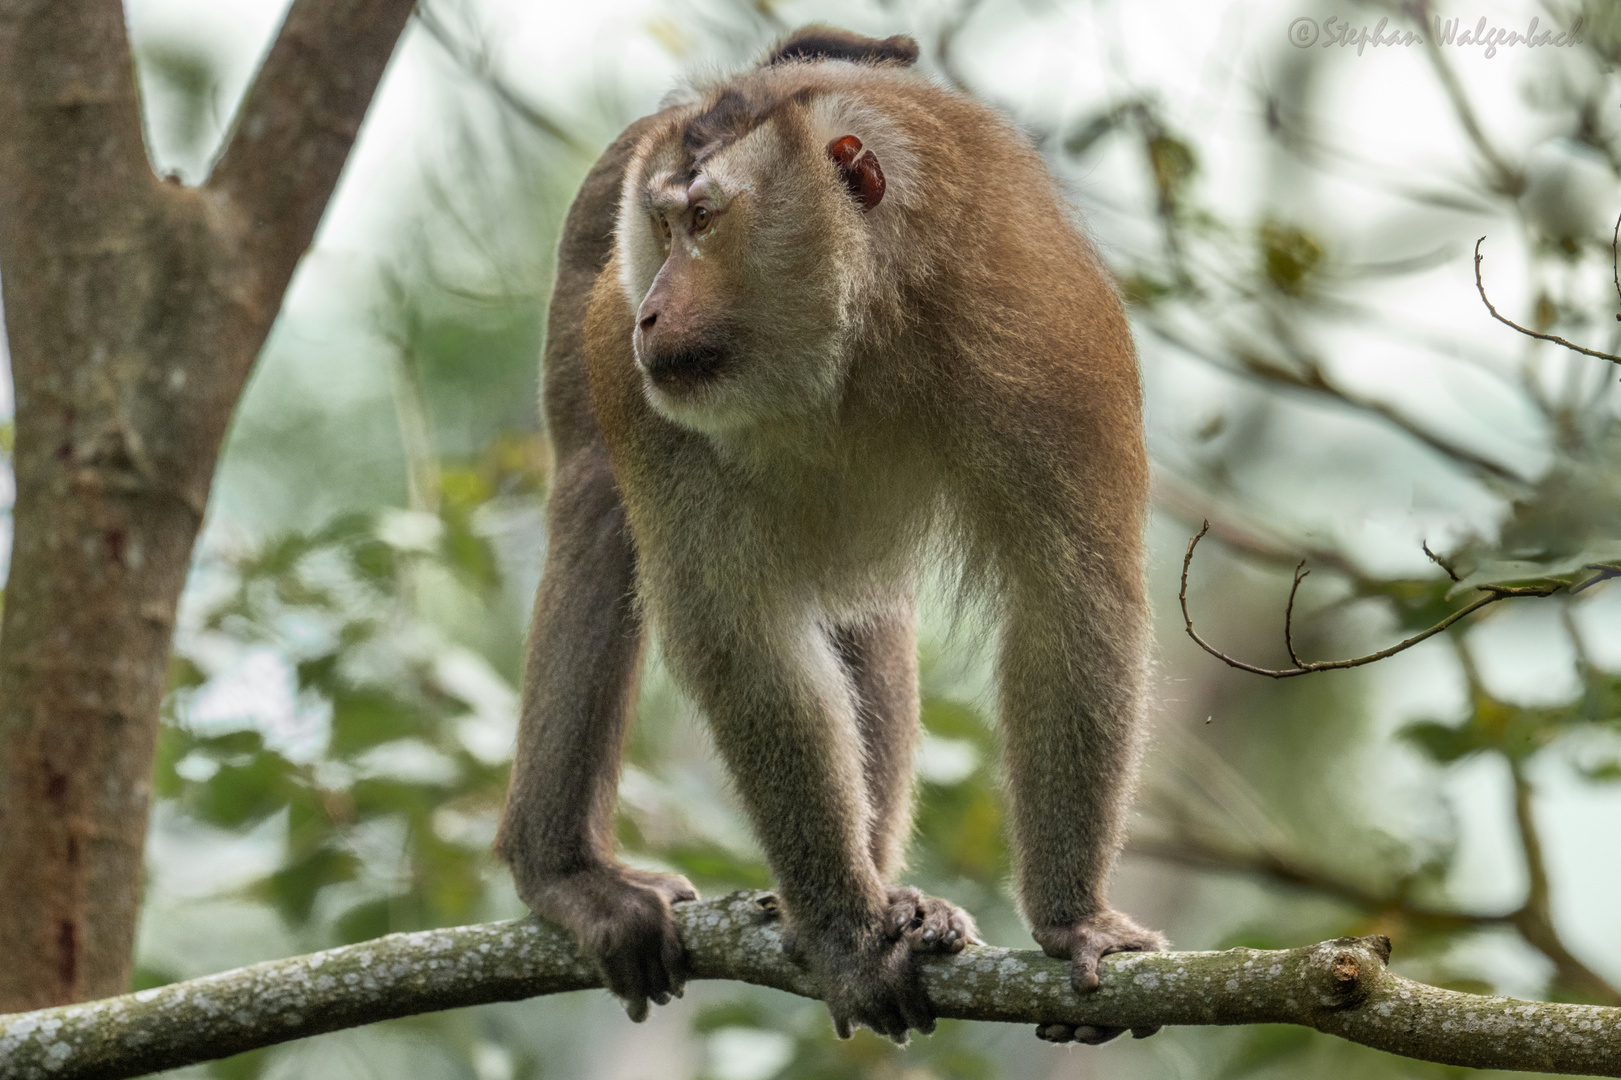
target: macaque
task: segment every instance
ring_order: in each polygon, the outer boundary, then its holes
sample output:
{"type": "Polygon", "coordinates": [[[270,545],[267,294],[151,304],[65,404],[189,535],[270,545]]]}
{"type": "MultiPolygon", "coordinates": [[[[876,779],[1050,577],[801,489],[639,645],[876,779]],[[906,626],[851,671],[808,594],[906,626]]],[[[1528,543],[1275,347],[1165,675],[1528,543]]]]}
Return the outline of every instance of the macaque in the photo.
{"type": "MultiPolygon", "coordinates": [[[[1148,634],[1143,545],[1147,480],[1137,363],[1122,306],[1036,150],[998,113],[915,73],[916,43],[811,27],[788,38],[757,67],[690,93],[626,130],[589,174],[566,223],[546,348],[543,401],[558,466],[549,508],[550,545],[529,645],[521,733],[497,848],[531,909],[572,931],[635,1020],[681,991],[686,966],[671,907],[697,895],[685,878],[630,869],[615,860],[610,821],[637,671],[648,629],[657,630],[671,673],[702,708],[781,889],[786,945],[817,977],[840,1035],[861,1024],[900,1041],[936,1022],[912,959],[917,952],[957,952],[976,935],[966,911],[896,883],[911,825],[912,761],[920,733],[914,610],[920,581],[940,571],[999,621],[999,712],[1022,908],[1042,949],[1070,961],[1076,991],[1095,989],[1102,955],[1165,948],[1165,938],[1107,906],[1104,884],[1120,849],[1143,727],[1148,634]]],[[[1040,1026],[1043,1039],[1100,1042],[1119,1028],[1040,1026]]]]}

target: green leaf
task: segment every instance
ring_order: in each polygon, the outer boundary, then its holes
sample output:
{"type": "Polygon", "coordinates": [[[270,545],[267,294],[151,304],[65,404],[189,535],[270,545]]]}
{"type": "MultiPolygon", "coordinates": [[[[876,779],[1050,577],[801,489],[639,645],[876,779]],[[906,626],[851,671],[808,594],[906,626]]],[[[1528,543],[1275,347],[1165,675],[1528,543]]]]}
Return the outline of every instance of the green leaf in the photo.
{"type": "Polygon", "coordinates": [[[1189,181],[1197,174],[1199,166],[1197,156],[1193,148],[1186,143],[1170,135],[1161,134],[1154,137],[1148,142],[1148,152],[1151,169],[1162,198],[1168,204],[1176,202],[1189,181]]]}
{"type": "Polygon", "coordinates": [[[187,808],[198,819],[226,828],[241,829],[256,824],[286,806],[292,793],[294,767],[276,753],[266,751],[253,755],[245,764],[226,764],[212,777],[188,793],[187,808]]]}
{"type": "Polygon", "coordinates": [[[1399,732],[1399,737],[1407,740],[1422,750],[1433,760],[1440,763],[1450,763],[1483,748],[1477,732],[1470,727],[1454,727],[1431,721],[1410,724],[1399,732]]]}
{"type": "Polygon", "coordinates": [[[300,927],[309,921],[317,894],[327,885],[355,879],[360,869],[360,861],[349,852],[322,847],[285,866],[265,879],[256,892],[273,905],[288,924],[300,927]]]}
{"type": "Polygon", "coordinates": [[[1300,228],[1272,221],[1262,223],[1259,232],[1259,240],[1265,277],[1280,292],[1289,296],[1303,296],[1310,290],[1311,280],[1323,259],[1323,249],[1313,237],[1300,228]]]}
{"type": "Polygon", "coordinates": [[[424,727],[424,718],[420,711],[383,692],[344,690],[332,695],[333,708],[331,753],[335,756],[346,757],[378,745],[420,733],[424,727]]]}
{"type": "Polygon", "coordinates": [[[351,787],[351,795],[358,815],[362,818],[393,813],[402,813],[422,818],[442,801],[445,792],[440,787],[378,777],[373,777],[358,781],[351,787]]]}

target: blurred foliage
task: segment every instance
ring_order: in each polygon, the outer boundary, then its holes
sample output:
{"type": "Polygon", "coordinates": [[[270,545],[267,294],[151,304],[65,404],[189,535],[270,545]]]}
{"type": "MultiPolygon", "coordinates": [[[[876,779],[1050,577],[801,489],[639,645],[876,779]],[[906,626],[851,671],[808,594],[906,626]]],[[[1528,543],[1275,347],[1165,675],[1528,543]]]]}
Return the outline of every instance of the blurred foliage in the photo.
{"type": "Polygon", "coordinates": [[[293,660],[298,708],[325,713],[325,744],[313,753],[269,746],[260,730],[200,731],[185,722],[190,695],[207,677],[183,652],[176,660],[171,702],[180,720],[164,728],[153,788],[195,820],[221,829],[250,830],[276,814],[286,819],[283,865],[248,889],[293,927],[306,928],[329,889],[368,880],[325,912],[334,942],[351,942],[389,932],[469,921],[481,907],[485,842],[455,823],[499,803],[504,787],[503,747],[492,756],[462,729],[477,720],[478,703],[460,695],[431,652],[406,640],[412,627],[398,597],[401,581],[426,562],[445,568],[472,592],[493,588],[493,559],[484,541],[466,529],[466,514],[449,503],[443,516],[349,514],[316,533],[283,535],[231,563],[235,586],[202,618],[201,632],[248,645],[272,645],[293,660]],[[356,838],[384,822],[401,841],[381,859],[356,838]]]}

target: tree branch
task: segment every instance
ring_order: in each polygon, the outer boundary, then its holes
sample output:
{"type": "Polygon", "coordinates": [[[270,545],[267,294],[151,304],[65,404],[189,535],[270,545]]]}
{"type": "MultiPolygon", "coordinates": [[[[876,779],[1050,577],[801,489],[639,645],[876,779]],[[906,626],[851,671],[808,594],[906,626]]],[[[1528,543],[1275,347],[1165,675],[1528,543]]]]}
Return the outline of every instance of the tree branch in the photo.
{"type": "MultiPolygon", "coordinates": [[[[1500,314],[1490,300],[1484,287],[1481,266],[1483,259],[1481,247],[1486,237],[1482,236],[1477,242],[1475,253],[1475,277],[1479,295],[1493,318],[1528,337],[1556,344],[1581,354],[1621,364],[1621,356],[1587,348],[1556,335],[1546,334],[1529,329],[1500,314]]],[[[1617,236],[1621,238],[1621,219],[1617,220],[1617,236]]],[[[1621,270],[1615,270],[1617,277],[1621,282],[1621,270]]]]}
{"type": "Polygon", "coordinates": [[[1234,668],[1276,679],[1290,678],[1323,671],[1354,668],[1386,659],[1444,631],[1474,612],[1503,600],[1524,597],[1546,597],[1568,586],[1562,581],[1526,586],[1488,585],[1476,586],[1484,594],[1424,630],[1382,650],[1361,656],[1338,660],[1301,662],[1295,653],[1292,637],[1292,614],[1295,596],[1303,576],[1297,568],[1285,617],[1285,644],[1295,668],[1269,669],[1239,660],[1215,648],[1195,630],[1186,598],[1191,562],[1197,545],[1210,529],[1210,523],[1206,520],[1199,532],[1191,538],[1183,562],[1179,598],[1187,634],[1206,652],[1234,668]]]}
{"type": "Polygon", "coordinates": [[[388,61],[414,7],[413,0],[294,0],[281,30],[238,115],[230,141],[205,189],[226,195],[246,220],[246,254],[256,267],[253,302],[274,312],[301,256],[309,246],[388,61]]]}
{"type": "MultiPolygon", "coordinates": [[[[1066,964],[1038,953],[972,946],[956,957],[931,957],[921,963],[927,991],[942,1017],[1032,1024],[1046,1022],[1123,1026],[1295,1023],[1409,1057],[1454,1065],[1621,1077],[1621,1009],[1468,995],[1414,983],[1387,972],[1388,940],[1344,938],[1291,950],[1120,954],[1105,959],[1100,990],[1082,997],[1070,989],[1066,964]]],[[[115,1080],[375,1021],[464,1006],[600,986],[592,966],[577,958],[569,934],[532,919],[389,936],[308,956],[272,962],[98,1002],[0,1017],[0,1077],[115,1080]]],[[[676,907],[695,978],[738,980],[816,998],[815,981],[781,951],[781,927],[766,894],[743,892],[676,907]]]]}

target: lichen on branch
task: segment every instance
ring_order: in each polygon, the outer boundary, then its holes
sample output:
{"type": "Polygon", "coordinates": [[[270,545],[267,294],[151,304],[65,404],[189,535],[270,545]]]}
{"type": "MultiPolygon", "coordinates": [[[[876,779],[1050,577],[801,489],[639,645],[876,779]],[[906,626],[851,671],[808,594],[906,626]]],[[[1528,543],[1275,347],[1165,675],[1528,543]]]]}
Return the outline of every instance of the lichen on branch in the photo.
{"type": "MultiPolygon", "coordinates": [[[[1416,1059],[1466,1066],[1621,1077],[1621,1008],[1523,1001],[1458,993],[1411,982],[1387,971],[1388,943],[1384,938],[1345,938],[1289,950],[1120,954],[1104,959],[1100,989],[1082,997],[1070,988],[1066,964],[1036,952],[972,946],[959,955],[921,960],[926,988],[941,1017],[973,1020],[1120,1026],[1295,1023],[1416,1059]]],[[[403,934],[93,1002],[0,1017],[0,1080],[117,1080],[336,1030],[431,1011],[601,986],[593,967],[577,957],[569,934],[533,918],[403,934]]],[[[766,893],[739,892],[722,898],[679,905],[676,910],[695,978],[735,980],[818,997],[813,977],[782,953],[780,922],[766,893]]]]}

